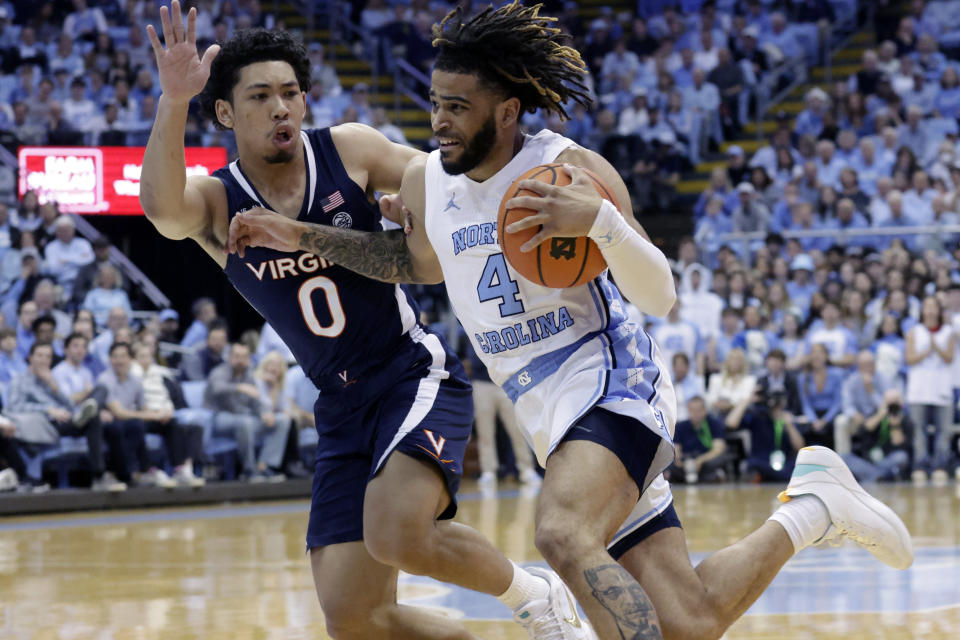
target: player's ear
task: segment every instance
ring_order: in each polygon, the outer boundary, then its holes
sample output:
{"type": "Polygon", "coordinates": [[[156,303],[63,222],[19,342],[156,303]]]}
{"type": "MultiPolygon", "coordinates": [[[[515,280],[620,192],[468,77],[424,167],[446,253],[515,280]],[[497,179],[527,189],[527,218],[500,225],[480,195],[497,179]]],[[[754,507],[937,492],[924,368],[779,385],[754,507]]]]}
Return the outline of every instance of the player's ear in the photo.
{"type": "Polygon", "coordinates": [[[498,110],[498,122],[502,128],[507,128],[511,126],[519,120],[521,115],[521,104],[519,98],[512,97],[500,103],[498,110]]]}
{"type": "Polygon", "coordinates": [[[215,104],[215,110],[219,123],[226,128],[232,129],[234,124],[234,120],[232,104],[228,100],[218,99],[215,104]]]}

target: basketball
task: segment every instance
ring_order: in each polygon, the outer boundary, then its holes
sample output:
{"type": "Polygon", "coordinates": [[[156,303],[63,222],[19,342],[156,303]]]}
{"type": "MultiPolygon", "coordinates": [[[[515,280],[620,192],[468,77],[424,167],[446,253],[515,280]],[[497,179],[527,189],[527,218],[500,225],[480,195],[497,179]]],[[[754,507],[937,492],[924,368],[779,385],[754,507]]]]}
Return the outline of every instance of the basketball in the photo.
{"type": "MultiPolygon", "coordinates": [[[[587,237],[566,238],[560,237],[549,238],[528,254],[521,251],[521,246],[540,231],[539,226],[512,233],[505,232],[507,226],[536,213],[534,210],[523,208],[506,209],[506,203],[512,198],[525,195],[538,196],[534,192],[518,187],[519,182],[526,179],[536,179],[553,185],[566,186],[572,181],[559,163],[539,165],[518,177],[508,189],[501,202],[498,214],[498,240],[507,261],[520,275],[537,284],[552,288],[569,288],[586,284],[608,267],[597,245],[587,237]]],[[[611,190],[596,174],[587,169],[583,169],[593,181],[598,193],[622,211],[611,190]]]]}

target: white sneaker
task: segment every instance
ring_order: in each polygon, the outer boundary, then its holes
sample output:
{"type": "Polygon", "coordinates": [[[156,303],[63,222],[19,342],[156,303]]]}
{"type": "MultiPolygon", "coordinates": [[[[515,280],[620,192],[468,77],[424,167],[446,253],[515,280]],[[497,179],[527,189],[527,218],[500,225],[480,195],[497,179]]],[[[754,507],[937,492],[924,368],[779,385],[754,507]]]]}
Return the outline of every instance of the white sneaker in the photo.
{"type": "Polygon", "coordinates": [[[198,477],[194,475],[192,465],[185,464],[176,468],[172,477],[178,485],[196,488],[204,486],[206,482],[204,478],[198,477]]]}
{"type": "Polygon", "coordinates": [[[931,482],[932,486],[937,487],[944,487],[948,483],[949,477],[946,471],[942,469],[938,469],[933,471],[931,475],[931,482]]]}
{"type": "Polygon", "coordinates": [[[920,487],[926,486],[928,479],[927,473],[921,469],[917,469],[912,472],[911,477],[913,485],[920,487]]]}
{"type": "Polygon", "coordinates": [[[478,479],[477,482],[478,487],[483,488],[489,488],[496,487],[497,483],[497,475],[493,472],[483,472],[478,479]]]}
{"type": "Polygon", "coordinates": [[[177,482],[173,479],[161,469],[154,468],[147,472],[142,474],[136,484],[147,486],[154,486],[166,489],[171,489],[177,487],[177,482]]]}
{"type": "Polygon", "coordinates": [[[12,468],[6,468],[0,471],[0,491],[11,491],[16,489],[19,483],[19,479],[16,471],[12,468]]]}
{"type": "Polygon", "coordinates": [[[527,468],[519,474],[519,480],[523,485],[532,486],[539,486],[542,484],[542,480],[539,474],[532,468],[527,468]]]}
{"type": "Polygon", "coordinates": [[[91,486],[92,491],[119,493],[127,490],[127,484],[118,480],[112,472],[106,472],[99,478],[94,480],[91,486]]]}
{"type": "Polygon", "coordinates": [[[912,564],[914,556],[910,534],[901,519],[891,509],[869,494],[858,484],[850,470],[839,455],[830,449],[819,446],[803,447],[798,454],[795,468],[787,488],[779,496],[780,502],[788,502],[793,497],[810,494],[819,498],[826,507],[832,524],[823,541],[841,536],[845,536],[860,545],[884,563],[894,568],[905,569],[912,564]]]}
{"type": "Polygon", "coordinates": [[[573,595],[557,574],[552,571],[531,567],[525,569],[530,573],[546,580],[550,586],[549,598],[531,601],[513,613],[514,620],[526,629],[530,638],[537,640],[597,640],[597,636],[588,621],[579,615],[573,595]]]}
{"type": "Polygon", "coordinates": [[[78,429],[83,430],[86,426],[99,412],[99,405],[95,399],[91,398],[87,398],[77,406],[72,415],[71,421],[78,429]]]}

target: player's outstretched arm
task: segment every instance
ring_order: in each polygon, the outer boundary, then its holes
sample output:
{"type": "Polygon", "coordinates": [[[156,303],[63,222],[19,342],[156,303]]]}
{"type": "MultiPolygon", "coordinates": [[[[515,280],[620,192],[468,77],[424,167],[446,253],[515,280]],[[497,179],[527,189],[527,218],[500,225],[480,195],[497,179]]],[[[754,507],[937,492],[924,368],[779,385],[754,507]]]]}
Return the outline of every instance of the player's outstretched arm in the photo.
{"type": "Polygon", "coordinates": [[[559,155],[557,161],[567,163],[566,169],[572,180],[570,185],[561,187],[534,180],[527,180],[517,185],[535,192],[541,196],[522,196],[511,199],[507,204],[508,209],[518,207],[533,209],[539,213],[512,224],[505,230],[509,233],[542,225],[542,230],[522,246],[523,250],[529,251],[548,238],[589,236],[598,244],[619,289],[642,312],[656,316],[666,316],[676,299],[674,279],[667,258],[652,242],[633,217],[628,190],[616,170],[597,153],[573,146],[559,155]],[[585,167],[595,172],[613,191],[615,196],[628,215],[622,215],[613,204],[601,199],[589,177],[578,167],[585,167]]]}
{"type": "Polygon", "coordinates": [[[185,30],[178,0],[173,0],[169,10],[165,6],[160,9],[165,48],[152,26],[147,26],[147,33],[156,56],[162,93],[158,105],[157,114],[145,152],[141,177],[140,201],[146,215],[162,235],[175,239],[195,237],[210,225],[210,201],[219,181],[208,177],[186,179],[184,139],[188,107],[191,99],[202,91],[209,76],[211,63],[219,51],[219,45],[211,45],[200,58],[196,45],[196,8],[189,9],[185,30]]]}
{"type": "Polygon", "coordinates": [[[265,209],[258,208],[236,214],[230,224],[227,249],[230,253],[238,253],[242,258],[247,247],[266,247],[285,252],[306,251],[365,276],[385,282],[435,284],[444,280],[439,262],[426,235],[423,219],[425,156],[414,158],[404,171],[401,197],[415,219],[414,230],[408,235],[402,230],[366,232],[298,221],[265,209]]]}

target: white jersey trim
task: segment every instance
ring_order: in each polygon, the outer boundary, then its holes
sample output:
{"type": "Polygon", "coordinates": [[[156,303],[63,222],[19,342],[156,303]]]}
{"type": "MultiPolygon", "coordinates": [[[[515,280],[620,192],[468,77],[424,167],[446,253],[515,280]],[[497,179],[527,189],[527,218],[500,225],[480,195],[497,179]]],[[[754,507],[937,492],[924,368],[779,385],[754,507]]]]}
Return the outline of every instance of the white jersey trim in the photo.
{"type": "Polygon", "coordinates": [[[377,462],[375,473],[378,472],[388,457],[401,440],[422,422],[433,407],[438,393],[441,381],[449,377],[449,372],[445,371],[446,353],[439,339],[435,335],[422,332],[417,336],[411,335],[412,339],[427,348],[433,358],[429,374],[421,379],[418,388],[414,401],[390,444],[377,462]]]}
{"type": "MultiPolygon", "coordinates": [[[[308,197],[307,215],[312,208],[316,192],[317,180],[317,173],[314,152],[308,136],[306,132],[300,131],[303,142],[306,159],[308,183],[307,189],[308,197]]],[[[229,164],[229,169],[231,174],[245,192],[263,208],[268,208],[258,195],[256,191],[247,179],[240,168],[237,159],[229,164]]]]}

